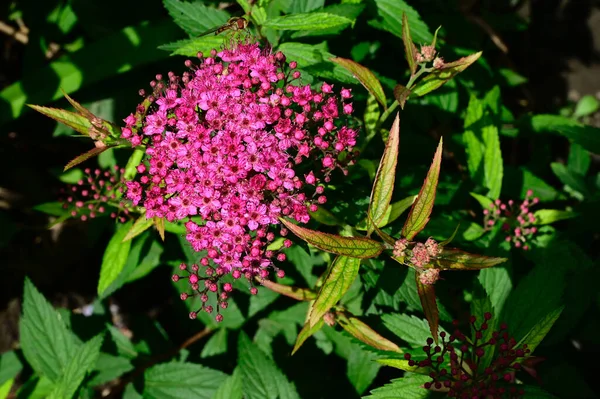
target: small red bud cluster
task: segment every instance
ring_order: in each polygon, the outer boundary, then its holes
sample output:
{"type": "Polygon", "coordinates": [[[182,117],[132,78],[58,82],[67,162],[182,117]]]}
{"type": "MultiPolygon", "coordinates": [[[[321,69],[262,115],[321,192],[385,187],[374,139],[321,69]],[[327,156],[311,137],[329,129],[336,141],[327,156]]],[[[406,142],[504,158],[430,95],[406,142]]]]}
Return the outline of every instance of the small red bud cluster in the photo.
{"type": "Polygon", "coordinates": [[[68,185],[60,190],[62,205],[63,209],[67,209],[72,217],[77,217],[83,221],[107,214],[112,218],[124,223],[130,217],[130,213],[134,210],[129,201],[121,201],[125,181],[123,177],[125,170],[116,166],[111,170],[106,170],[85,168],[84,173],[86,175],[75,184],[68,185]]]}
{"type": "Polygon", "coordinates": [[[444,67],[444,60],[440,57],[436,57],[437,51],[433,45],[423,45],[420,52],[416,54],[416,59],[417,63],[422,64],[428,63],[433,61],[433,68],[440,69],[444,67]]]}
{"type": "Polygon", "coordinates": [[[515,201],[509,200],[506,204],[498,200],[492,203],[489,208],[484,210],[484,229],[490,230],[501,221],[502,227],[506,234],[505,241],[513,245],[517,248],[521,248],[528,251],[531,247],[528,243],[538,231],[534,225],[536,221],[534,214],[530,211],[530,207],[538,203],[540,198],[533,197],[533,191],[528,189],[525,200],[517,207],[515,201]]]}
{"type": "MultiPolygon", "coordinates": [[[[427,338],[427,345],[422,348],[428,358],[420,361],[411,360],[411,354],[404,354],[409,366],[429,367],[432,381],[425,383],[424,388],[447,392],[448,397],[464,399],[511,398],[518,398],[524,396],[524,391],[515,385],[515,372],[521,370],[524,358],[529,357],[530,351],[525,344],[518,347],[515,339],[509,336],[506,325],[502,324],[498,330],[489,334],[488,323],[493,316],[489,313],[485,313],[483,322],[477,328],[475,315],[470,317],[471,337],[467,337],[458,328],[449,336],[444,332],[440,332],[441,344],[436,346],[432,338],[427,338]],[[482,368],[480,364],[485,355],[491,351],[495,357],[488,367],[482,368]]],[[[458,321],[454,320],[454,325],[458,326],[458,321]]]]}

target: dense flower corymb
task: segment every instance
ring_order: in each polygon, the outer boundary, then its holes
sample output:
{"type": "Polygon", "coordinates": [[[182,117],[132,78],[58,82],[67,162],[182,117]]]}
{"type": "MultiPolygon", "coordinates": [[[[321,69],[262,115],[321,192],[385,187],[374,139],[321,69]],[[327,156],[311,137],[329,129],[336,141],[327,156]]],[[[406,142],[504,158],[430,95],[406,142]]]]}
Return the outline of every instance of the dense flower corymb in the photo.
{"type": "MultiPolygon", "coordinates": [[[[199,277],[197,265],[181,266],[194,292],[204,300],[209,290],[225,297],[228,291],[218,283],[221,276],[231,273],[236,279],[243,276],[251,281],[257,276],[266,277],[274,259],[285,260],[284,254],[267,250],[267,245],[276,238],[272,228],[285,215],[305,224],[309,219],[308,211],[325,202],[321,181],[327,182],[332,171],[354,161],[352,149],[356,142],[356,131],[345,124],[343,118],[353,112],[350,91],[343,88],[337,96],[332,85],[324,84],[317,91],[306,85],[293,85],[301,77],[294,62],[287,63],[281,51],[272,55],[253,43],[237,45],[205,58],[199,53],[199,66],[186,61],[186,66],[192,69],[179,77],[170,72],[167,83],[159,75],[153,83],[152,105],[144,117],[129,115],[122,135],[134,145],[146,145],[147,161],[138,167],[139,179],[127,183],[127,197],[135,204],[145,207],[147,217],[161,217],[170,221],[186,220],[187,239],[196,251],[207,251],[199,263],[206,267],[207,277],[199,277]]],[[[184,276],[174,276],[175,281],[184,276]]]]}

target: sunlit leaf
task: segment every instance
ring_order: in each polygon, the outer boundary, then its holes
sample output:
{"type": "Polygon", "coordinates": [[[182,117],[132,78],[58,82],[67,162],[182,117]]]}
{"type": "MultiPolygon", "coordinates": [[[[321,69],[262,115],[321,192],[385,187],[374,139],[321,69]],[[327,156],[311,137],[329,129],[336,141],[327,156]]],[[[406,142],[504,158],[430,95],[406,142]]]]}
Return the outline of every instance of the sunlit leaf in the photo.
{"type": "Polygon", "coordinates": [[[266,279],[258,281],[265,287],[273,291],[278,293],[300,301],[309,301],[315,299],[317,295],[316,293],[308,289],[295,287],[279,284],[266,279]]]}
{"type": "Polygon", "coordinates": [[[369,93],[371,93],[384,108],[387,108],[387,100],[381,84],[378,79],[371,70],[357,63],[352,60],[338,57],[335,57],[330,60],[346,69],[356,77],[369,93]]]}
{"type": "Polygon", "coordinates": [[[478,60],[482,53],[479,52],[450,63],[445,64],[441,69],[437,69],[426,76],[416,84],[411,93],[417,96],[422,96],[437,89],[478,60]]]}
{"type": "Polygon", "coordinates": [[[323,327],[324,323],[323,319],[319,319],[317,323],[311,326],[309,322],[305,324],[299,333],[295,344],[291,354],[296,353],[306,340],[313,335],[323,327]]]}
{"type": "Polygon", "coordinates": [[[380,350],[396,352],[402,353],[402,350],[394,343],[385,338],[359,319],[353,316],[340,312],[336,312],[336,320],[342,328],[354,337],[359,340],[370,346],[380,350]]]}
{"type": "Polygon", "coordinates": [[[435,265],[444,270],[476,270],[491,267],[504,262],[508,259],[504,258],[496,257],[490,257],[482,255],[469,253],[455,248],[443,248],[436,258],[431,262],[435,265]]]}

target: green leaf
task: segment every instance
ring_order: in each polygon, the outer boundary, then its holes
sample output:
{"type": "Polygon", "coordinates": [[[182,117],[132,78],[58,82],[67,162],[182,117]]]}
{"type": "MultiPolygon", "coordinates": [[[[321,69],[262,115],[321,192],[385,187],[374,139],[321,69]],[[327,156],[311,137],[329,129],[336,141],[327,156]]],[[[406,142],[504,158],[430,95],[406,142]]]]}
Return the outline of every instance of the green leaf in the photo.
{"type": "Polygon", "coordinates": [[[324,251],[340,255],[364,259],[378,256],[383,251],[384,247],[382,243],[363,237],[344,237],[308,229],[294,224],[283,219],[280,219],[285,226],[287,228],[298,237],[310,244],[324,251]]]}
{"type": "Polygon", "coordinates": [[[383,224],[386,213],[390,212],[389,208],[393,192],[397,165],[399,146],[399,113],[397,113],[395,120],[390,131],[386,146],[377,171],[371,194],[368,212],[369,216],[367,224],[368,228],[368,234],[371,234],[374,229],[373,223],[376,227],[383,224]]]}
{"type": "Polygon", "coordinates": [[[227,375],[219,371],[196,364],[188,363],[166,363],[154,366],[146,370],[144,374],[144,398],[169,399],[188,398],[211,399],[219,387],[226,379],[227,375]]]}
{"type": "Polygon", "coordinates": [[[130,241],[131,240],[145,231],[149,228],[154,224],[154,220],[146,218],[145,212],[135,221],[125,236],[122,242],[130,241]]]}
{"type": "Polygon", "coordinates": [[[336,216],[322,206],[318,206],[316,211],[314,212],[309,211],[311,219],[313,219],[320,223],[330,226],[337,226],[342,224],[336,217],[336,216]]]}
{"type": "Polygon", "coordinates": [[[71,398],[75,393],[85,377],[87,373],[91,371],[97,360],[100,353],[100,349],[103,339],[103,333],[96,336],[81,346],[75,353],[67,365],[65,370],[56,384],[49,398],[64,399],[71,398]]]}
{"type": "Polygon", "coordinates": [[[357,63],[352,60],[338,57],[333,57],[331,61],[341,66],[350,72],[355,77],[356,77],[367,91],[372,94],[383,107],[384,109],[387,108],[387,102],[386,97],[380,82],[371,70],[357,63]]]}
{"type": "Polygon", "coordinates": [[[26,104],[31,108],[46,116],[51,118],[71,128],[76,131],[85,135],[89,135],[89,130],[92,126],[91,122],[85,117],[79,114],[67,110],[45,107],[36,105],[26,104]]]}
{"type": "Polygon", "coordinates": [[[310,301],[316,298],[316,293],[309,289],[295,287],[279,284],[269,280],[260,280],[260,284],[271,290],[278,293],[300,301],[310,301]]]}
{"type": "Polygon", "coordinates": [[[63,208],[63,204],[60,202],[49,202],[40,204],[33,207],[32,209],[39,211],[52,216],[60,216],[66,214],[67,210],[63,208]]]}
{"type": "MultiPolygon", "coordinates": [[[[412,195],[401,200],[393,203],[389,206],[381,222],[376,227],[380,228],[384,227],[398,219],[403,213],[411,207],[418,195],[412,195]]],[[[367,231],[367,223],[368,219],[366,217],[354,227],[360,231],[367,231]]]]}
{"type": "Polygon", "coordinates": [[[527,385],[523,385],[523,388],[525,392],[524,398],[531,399],[559,399],[558,397],[545,391],[537,386],[527,385]]]}
{"type": "Polygon", "coordinates": [[[408,360],[395,358],[389,359],[377,359],[377,362],[384,365],[396,368],[402,370],[419,374],[429,375],[431,369],[428,367],[410,366],[408,360]]]}
{"type": "Polygon", "coordinates": [[[427,75],[416,84],[414,88],[411,89],[413,94],[417,96],[422,96],[439,88],[459,73],[463,71],[480,58],[482,52],[478,52],[462,58],[456,61],[444,65],[441,69],[437,69],[427,75]]]}
{"type": "Polygon", "coordinates": [[[317,10],[324,7],[325,0],[306,0],[302,1],[295,1],[291,2],[290,6],[287,12],[291,14],[306,13],[317,10]]]}
{"type": "Polygon", "coordinates": [[[177,25],[191,36],[195,36],[200,35],[206,31],[224,24],[228,20],[229,15],[226,11],[207,6],[199,2],[185,2],[177,0],[163,0],[164,6],[177,25]]]}
{"type": "Polygon", "coordinates": [[[594,153],[600,153],[600,129],[590,126],[585,125],[566,117],[555,115],[535,115],[529,121],[531,127],[534,132],[545,132],[556,133],[564,136],[576,143],[582,146],[587,150],[594,153]]]}
{"type": "Polygon", "coordinates": [[[376,28],[382,29],[402,38],[403,27],[402,22],[403,15],[406,14],[407,18],[410,23],[410,29],[411,37],[417,42],[422,44],[431,42],[433,37],[427,25],[423,22],[418,13],[403,0],[375,0],[378,15],[382,18],[383,22],[380,24],[376,24],[376,28]]]}
{"type": "Polygon", "coordinates": [[[129,253],[131,245],[131,241],[123,242],[123,239],[130,229],[132,224],[130,221],[125,224],[118,226],[106,249],[103,257],[97,291],[98,295],[102,297],[107,288],[115,281],[125,266],[129,253]]]}
{"type": "Polygon", "coordinates": [[[559,179],[564,185],[568,186],[573,189],[585,196],[589,196],[589,193],[584,177],[576,173],[569,170],[564,164],[556,162],[550,163],[550,165],[553,172],[559,179]]]}
{"type": "Polygon", "coordinates": [[[575,109],[573,114],[573,118],[578,118],[590,115],[596,112],[600,109],[600,101],[591,95],[584,95],[578,102],[575,109]]]}
{"type": "Polygon", "coordinates": [[[238,368],[236,368],[231,376],[228,377],[221,385],[212,399],[243,399],[242,382],[241,378],[241,374],[238,368]]]}
{"type": "Polygon", "coordinates": [[[238,342],[238,365],[240,372],[244,394],[247,399],[294,399],[299,397],[294,385],[288,381],[283,373],[279,370],[274,362],[270,359],[254,344],[250,340],[244,332],[241,331],[238,342]]]}
{"type": "Polygon", "coordinates": [[[127,180],[132,180],[137,174],[137,166],[141,163],[145,153],[144,149],[136,148],[130,156],[126,165],[124,175],[123,173],[123,178],[127,180]]]}
{"type": "Polygon", "coordinates": [[[524,84],[528,82],[527,78],[510,69],[504,68],[499,68],[498,71],[499,75],[503,77],[506,82],[506,85],[510,87],[515,87],[524,84]]]}
{"type": "Polygon", "coordinates": [[[227,38],[227,35],[207,35],[205,36],[180,40],[171,43],[159,45],[158,49],[170,52],[170,55],[181,55],[189,57],[196,57],[199,51],[205,54],[209,54],[212,49],[222,48],[226,42],[227,38]]]}
{"type": "Polygon", "coordinates": [[[361,350],[352,350],[347,360],[347,376],[357,392],[357,393],[362,394],[372,383],[375,379],[381,366],[380,364],[376,362],[377,355],[369,351],[361,350]]]}
{"type": "Polygon", "coordinates": [[[204,346],[200,355],[201,358],[204,358],[222,354],[227,352],[227,343],[228,331],[226,328],[222,328],[213,334],[204,346]]]}
{"type": "Polygon", "coordinates": [[[128,27],[85,46],[81,50],[64,55],[34,73],[28,74],[28,79],[14,83],[0,92],[0,124],[20,116],[26,103],[41,105],[63,97],[62,87],[66,93],[71,93],[81,88],[103,80],[110,76],[123,73],[131,70],[135,67],[166,58],[169,54],[156,49],[157,45],[176,39],[180,33],[177,27],[169,20],[150,23],[145,22],[135,27],[128,27]],[[98,62],[98,55],[108,55],[102,57],[102,62],[98,62]],[[32,87],[37,89],[31,92],[32,87]]]}
{"type": "Polygon", "coordinates": [[[96,386],[107,383],[116,379],[128,372],[133,370],[134,367],[131,360],[123,357],[115,356],[104,353],[100,353],[94,367],[92,378],[86,381],[86,386],[96,386]]]}
{"type": "MultiPolygon", "coordinates": [[[[411,36],[409,23],[407,14],[404,12],[402,16],[402,38],[404,46],[405,54],[409,67],[412,77],[415,74],[417,67],[416,57],[417,51],[411,36]]],[[[398,100],[401,104],[402,106],[402,101],[398,100]]],[[[395,97],[398,99],[398,96],[395,97]]]]}
{"type": "Polygon", "coordinates": [[[496,315],[500,315],[505,302],[509,295],[512,289],[512,282],[508,271],[502,267],[482,269],[479,274],[478,279],[482,286],[485,290],[489,298],[496,315]]]}
{"type": "Polygon", "coordinates": [[[311,326],[309,322],[306,323],[301,330],[298,335],[293,349],[291,354],[294,355],[307,339],[313,335],[323,327],[324,323],[324,319],[319,319],[317,323],[311,326]]]}
{"type": "Polygon", "coordinates": [[[497,257],[490,257],[477,254],[473,254],[454,248],[450,248],[444,247],[441,252],[432,262],[436,266],[443,270],[474,270],[492,267],[498,264],[505,262],[508,259],[497,257]]]}
{"type": "Polygon", "coordinates": [[[428,223],[434,204],[440,171],[442,152],[443,139],[441,137],[433,161],[419,193],[412,207],[404,226],[402,230],[402,236],[411,241],[428,223]]]}
{"type": "Polygon", "coordinates": [[[560,306],[550,312],[535,325],[521,340],[517,345],[527,344],[527,348],[533,353],[537,347],[542,341],[549,332],[552,327],[561,314],[564,309],[564,306],[560,306]]]}
{"type": "Polygon", "coordinates": [[[302,31],[321,30],[341,26],[353,24],[354,21],[346,17],[339,15],[321,12],[315,12],[313,13],[295,14],[272,18],[265,21],[263,27],[279,30],[298,30],[302,31]]]}
{"type": "Polygon", "coordinates": [[[360,259],[343,256],[339,256],[332,262],[328,273],[318,294],[317,298],[311,307],[308,323],[313,326],[318,322],[329,309],[337,303],[348,290],[356,278],[360,265],[360,259]]]}
{"type": "Polygon", "coordinates": [[[8,381],[14,380],[14,379],[21,371],[23,367],[22,363],[14,352],[15,351],[10,351],[0,354],[0,387],[8,381]]]}
{"type": "Polygon", "coordinates": [[[336,320],[344,330],[357,339],[374,348],[385,351],[397,352],[401,353],[402,351],[396,344],[388,340],[379,334],[366,324],[356,317],[346,315],[345,313],[337,312],[336,315],[336,320]]]}
{"type": "Polygon", "coordinates": [[[576,143],[571,143],[570,148],[567,165],[569,170],[580,175],[585,176],[589,169],[591,162],[591,154],[580,145],[576,143]]]}
{"type": "Polygon", "coordinates": [[[493,204],[493,200],[492,200],[485,196],[475,193],[471,192],[470,195],[478,201],[478,202],[484,210],[489,210],[493,204]]]}
{"type": "Polygon", "coordinates": [[[426,382],[430,382],[431,378],[428,376],[414,374],[401,378],[392,380],[390,383],[371,391],[371,395],[365,397],[365,399],[425,399],[431,397],[431,391],[424,389],[423,386],[426,382]]]}
{"type": "Polygon", "coordinates": [[[51,381],[57,381],[65,369],[77,350],[75,341],[61,316],[39,292],[27,277],[26,279],[24,289],[23,316],[20,321],[20,339],[24,357],[36,373],[43,376],[47,376],[51,381]]]}
{"type": "Polygon", "coordinates": [[[117,328],[107,323],[107,328],[110,334],[112,339],[116,346],[118,354],[128,359],[132,359],[137,358],[138,354],[133,344],[128,337],[127,337],[117,328]]]}
{"type": "Polygon", "coordinates": [[[558,221],[563,220],[570,219],[579,216],[576,212],[568,211],[563,211],[551,209],[542,209],[534,212],[535,222],[536,225],[544,225],[554,223],[558,221]]]}
{"type": "MultiPolygon", "coordinates": [[[[163,246],[158,241],[151,239],[149,249],[146,245],[142,248],[146,251],[141,258],[135,267],[131,272],[126,274],[126,283],[128,283],[144,277],[147,275],[157,267],[161,265],[161,261],[160,258],[164,250],[163,246]]],[[[128,268],[130,259],[128,256],[128,260],[124,269],[123,272],[128,268]]]]}
{"type": "Polygon", "coordinates": [[[413,347],[420,347],[425,345],[427,338],[432,337],[430,329],[427,321],[414,316],[410,316],[406,314],[382,314],[382,320],[384,324],[390,331],[413,347]]]}

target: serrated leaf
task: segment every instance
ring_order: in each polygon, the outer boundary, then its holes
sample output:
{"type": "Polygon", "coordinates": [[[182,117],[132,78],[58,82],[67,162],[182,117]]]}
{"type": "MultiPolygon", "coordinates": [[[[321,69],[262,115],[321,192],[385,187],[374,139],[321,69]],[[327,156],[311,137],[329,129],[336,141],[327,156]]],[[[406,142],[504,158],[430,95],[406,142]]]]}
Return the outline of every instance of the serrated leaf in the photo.
{"type": "Polygon", "coordinates": [[[319,319],[317,323],[311,326],[309,322],[306,323],[298,334],[294,347],[291,354],[294,355],[307,339],[313,335],[323,327],[324,323],[324,319],[319,319]]]}
{"type": "Polygon", "coordinates": [[[170,55],[181,55],[189,57],[196,57],[198,53],[209,54],[212,49],[222,48],[227,40],[227,35],[207,35],[205,36],[180,40],[158,46],[159,50],[167,51],[171,53],[170,55]]]}
{"type": "Polygon", "coordinates": [[[431,378],[427,376],[413,374],[402,378],[392,380],[390,383],[371,391],[369,396],[363,397],[366,399],[425,399],[430,397],[431,391],[430,391],[422,387],[426,382],[430,382],[431,378]]]}
{"type": "Polygon", "coordinates": [[[331,61],[341,66],[350,72],[355,77],[356,77],[366,90],[372,94],[383,107],[385,110],[387,107],[387,100],[381,84],[378,79],[371,70],[357,63],[352,60],[338,57],[333,57],[331,61]]]}
{"type": "Polygon", "coordinates": [[[316,298],[316,293],[309,289],[295,287],[279,284],[269,280],[260,280],[261,285],[273,291],[278,293],[300,301],[308,301],[312,300],[316,298]]]}
{"type": "Polygon", "coordinates": [[[424,314],[427,320],[432,337],[437,345],[438,339],[439,317],[439,311],[437,305],[434,284],[426,285],[421,282],[418,273],[416,273],[415,277],[417,289],[424,314]]]}
{"type": "Polygon", "coordinates": [[[103,333],[96,336],[78,348],[74,355],[70,360],[60,378],[57,382],[50,396],[53,399],[67,399],[72,397],[75,393],[85,377],[87,373],[91,371],[97,360],[100,353],[100,349],[103,339],[103,333]]]}
{"type": "Polygon", "coordinates": [[[389,209],[394,187],[399,147],[399,112],[396,117],[391,129],[382,158],[378,167],[370,198],[368,212],[369,216],[367,224],[368,228],[367,231],[369,236],[374,229],[373,224],[380,226],[385,216],[389,209]]]}
{"type": "Polygon", "coordinates": [[[492,200],[485,196],[475,193],[471,192],[470,195],[478,201],[478,202],[484,210],[489,210],[493,204],[493,200],[492,200]]]}
{"type": "Polygon", "coordinates": [[[553,172],[559,179],[564,185],[568,186],[573,189],[585,196],[589,196],[589,191],[583,176],[575,172],[570,171],[564,164],[556,162],[550,163],[550,165],[553,172]]]}
{"type": "Polygon", "coordinates": [[[100,148],[96,147],[78,156],[66,164],[63,170],[65,171],[91,158],[98,155],[113,147],[105,146],[100,148]]]}
{"type": "Polygon", "coordinates": [[[579,216],[579,214],[575,212],[569,211],[565,211],[550,209],[542,209],[534,212],[535,221],[535,225],[544,225],[554,223],[561,220],[565,220],[573,218],[579,216]]]}
{"type": "Polygon", "coordinates": [[[227,352],[228,342],[227,343],[228,331],[225,327],[215,332],[205,344],[200,355],[201,358],[209,357],[221,354],[227,352]]]}
{"type": "Polygon", "coordinates": [[[132,359],[137,358],[138,354],[133,344],[128,337],[127,337],[117,328],[112,325],[107,324],[107,328],[110,334],[112,339],[116,346],[118,354],[127,358],[132,359]]]}
{"type": "MultiPolygon", "coordinates": [[[[417,51],[412,39],[410,31],[409,23],[407,15],[405,11],[402,16],[402,38],[404,46],[405,52],[405,56],[407,60],[412,77],[415,73],[417,68],[416,55],[417,51]]],[[[404,98],[404,101],[400,101],[396,93],[396,89],[394,89],[394,93],[402,108],[403,106],[403,102],[407,99],[408,95],[404,98]]]]}
{"type": "Polygon", "coordinates": [[[154,221],[153,219],[147,219],[145,213],[144,213],[135,221],[123,239],[122,243],[123,242],[129,241],[135,237],[139,235],[145,231],[153,225],[154,221]]]}
{"type": "Polygon", "coordinates": [[[369,94],[367,100],[366,106],[363,118],[364,120],[364,126],[367,134],[365,138],[365,142],[369,142],[377,133],[377,129],[378,121],[380,117],[381,113],[377,100],[372,94],[369,94]]]}
{"type": "Polygon", "coordinates": [[[412,38],[419,43],[430,43],[433,37],[427,25],[423,22],[418,13],[403,0],[375,0],[378,15],[383,19],[383,23],[379,26],[375,26],[393,34],[402,39],[403,27],[402,22],[404,14],[410,22],[410,30],[412,38]]]}
{"type": "Polygon", "coordinates": [[[177,0],[163,0],[164,6],[173,19],[175,23],[187,33],[192,36],[199,35],[210,29],[221,25],[228,21],[229,15],[226,11],[207,6],[200,2],[185,2],[177,0]]]}
{"type": "Polygon", "coordinates": [[[107,383],[116,379],[128,372],[132,371],[134,367],[130,359],[118,356],[115,356],[104,353],[100,353],[93,370],[93,373],[90,379],[86,380],[86,386],[92,387],[107,383]]]}
{"type": "Polygon", "coordinates": [[[315,301],[311,307],[308,323],[313,326],[320,320],[327,311],[338,302],[350,287],[358,275],[358,271],[360,266],[360,259],[343,256],[338,256],[333,262],[326,277],[315,301]]]}
{"type": "Polygon", "coordinates": [[[242,381],[243,391],[247,399],[300,399],[293,384],[289,382],[283,373],[279,370],[274,362],[270,359],[254,344],[250,340],[244,332],[241,331],[238,342],[238,365],[242,381]]]}
{"type": "Polygon", "coordinates": [[[298,237],[310,244],[324,251],[340,255],[364,259],[378,256],[383,251],[384,247],[382,243],[363,237],[345,237],[317,231],[305,228],[294,224],[284,219],[280,219],[285,226],[287,228],[298,237]]]}
{"type": "Polygon", "coordinates": [[[8,381],[12,380],[22,371],[23,366],[17,355],[12,351],[1,353],[0,358],[0,386],[8,381]]]}
{"type": "Polygon", "coordinates": [[[237,367],[232,374],[223,382],[215,394],[212,399],[243,399],[243,395],[241,375],[237,367]]]}
{"type": "Polygon", "coordinates": [[[219,371],[196,364],[188,363],[166,363],[154,366],[146,370],[144,374],[144,398],[169,399],[188,398],[211,399],[219,387],[226,379],[227,375],[219,371]]]}
{"type": "Polygon", "coordinates": [[[419,81],[412,90],[412,94],[416,96],[422,96],[439,88],[459,73],[463,71],[480,58],[482,52],[478,52],[450,63],[445,64],[443,68],[435,70],[419,81]]]}
{"type": "Polygon", "coordinates": [[[402,230],[402,236],[411,241],[428,223],[434,204],[440,171],[442,152],[443,139],[441,137],[433,161],[419,193],[413,205],[402,230]]]}
{"type": "Polygon", "coordinates": [[[531,117],[529,122],[533,131],[538,132],[542,132],[557,133],[579,144],[589,151],[597,154],[600,153],[600,129],[582,124],[569,118],[557,115],[538,115],[531,117]]]}
{"type": "Polygon", "coordinates": [[[27,277],[26,277],[24,290],[23,315],[20,321],[20,341],[24,356],[34,371],[40,375],[46,376],[52,381],[57,381],[76,351],[76,343],[61,316],[39,292],[27,277]]]}
{"type": "Polygon", "coordinates": [[[479,274],[478,279],[490,299],[490,301],[494,310],[494,314],[500,315],[505,302],[509,295],[512,289],[512,282],[508,272],[505,268],[501,267],[496,268],[482,269],[479,274]]]}
{"type": "Polygon", "coordinates": [[[375,361],[378,355],[369,351],[363,350],[351,350],[347,360],[347,370],[346,375],[354,387],[357,393],[362,395],[366,389],[370,386],[375,379],[381,366],[375,361]]]}
{"type": "Polygon", "coordinates": [[[430,329],[427,321],[418,317],[405,314],[382,314],[382,320],[384,324],[390,331],[413,347],[419,347],[425,345],[427,338],[432,337],[430,329]]]}
{"type": "Polygon", "coordinates": [[[491,267],[504,262],[508,259],[505,258],[495,257],[490,257],[477,254],[473,254],[454,248],[447,248],[445,247],[432,262],[434,265],[443,270],[476,270],[491,267]]]}
{"type": "Polygon", "coordinates": [[[26,105],[42,114],[55,120],[71,128],[76,131],[85,135],[89,135],[89,130],[92,126],[89,120],[83,116],[67,110],[52,108],[29,104],[26,105]]]}
{"type": "Polygon", "coordinates": [[[383,337],[366,324],[356,317],[348,316],[344,313],[336,312],[336,320],[343,329],[357,339],[372,347],[381,350],[402,353],[402,350],[394,343],[383,337]]]}
{"type": "Polygon", "coordinates": [[[131,222],[127,222],[127,223],[119,226],[110,241],[104,253],[100,272],[100,276],[97,289],[98,295],[102,297],[107,288],[115,281],[125,266],[131,246],[131,241],[123,242],[123,239],[131,228],[132,224],[131,222]]]}
{"type": "Polygon", "coordinates": [[[384,365],[396,368],[402,370],[419,374],[425,375],[429,375],[431,369],[427,367],[411,366],[409,365],[409,361],[404,359],[398,359],[392,358],[390,359],[377,359],[377,362],[384,365]]]}
{"type": "Polygon", "coordinates": [[[320,30],[341,26],[352,24],[353,20],[343,16],[339,15],[322,12],[315,12],[311,13],[294,14],[268,19],[263,25],[263,27],[271,28],[277,30],[297,30],[301,31],[320,30]]]}
{"type": "Polygon", "coordinates": [[[564,310],[564,306],[560,306],[550,312],[535,325],[521,340],[517,345],[518,346],[526,344],[528,349],[533,353],[537,347],[548,333],[554,324],[558,319],[564,310]]]}

